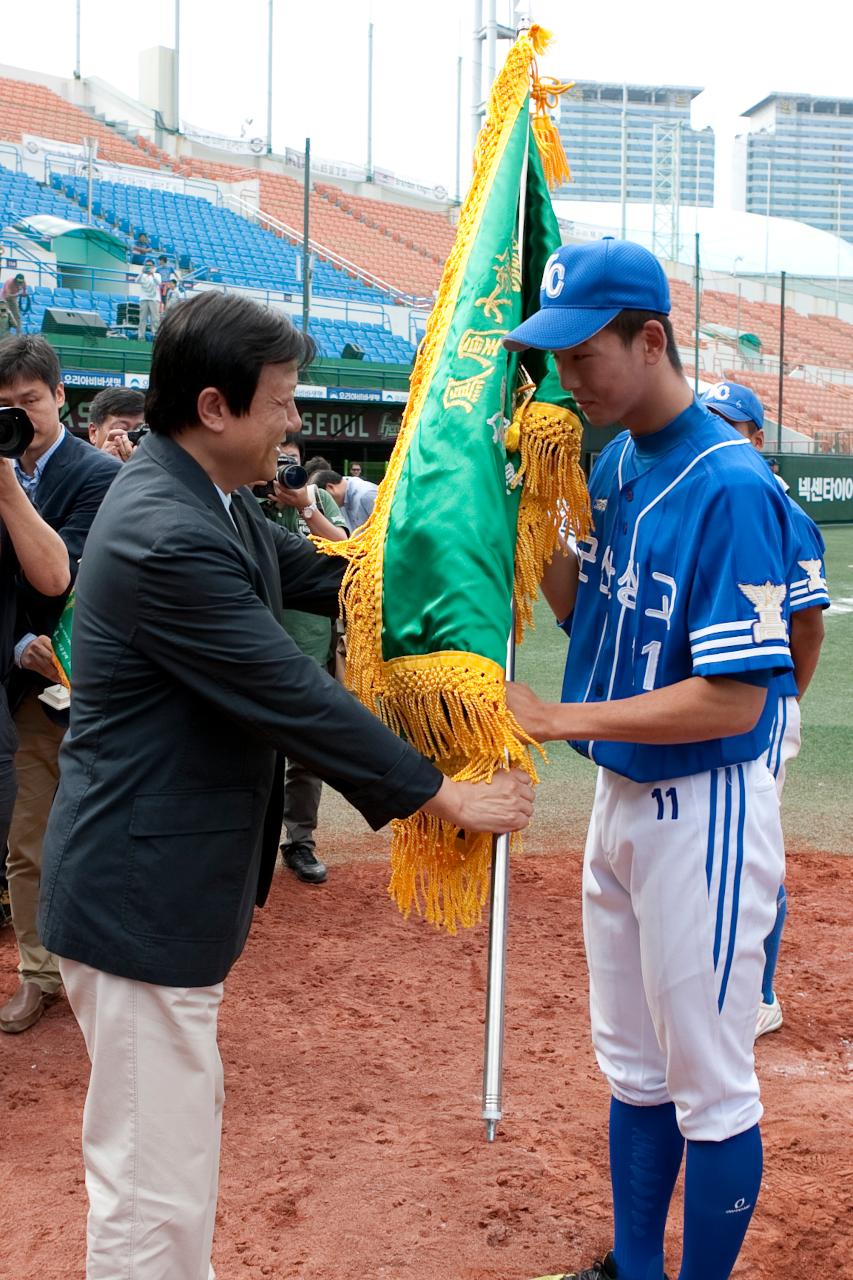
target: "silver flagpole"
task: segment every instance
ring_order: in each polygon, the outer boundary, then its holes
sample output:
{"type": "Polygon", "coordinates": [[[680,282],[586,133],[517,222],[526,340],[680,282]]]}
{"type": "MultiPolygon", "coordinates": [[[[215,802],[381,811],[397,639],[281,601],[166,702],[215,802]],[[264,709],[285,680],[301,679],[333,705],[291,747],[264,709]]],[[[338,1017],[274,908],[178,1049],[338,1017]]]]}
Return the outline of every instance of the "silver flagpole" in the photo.
{"type": "MultiPolygon", "coordinates": [[[[486,1140],[494,1141],[498,1122],[502,1119],[502,1088],[508,907],[510,835],[502,834],[494,838],[490,899],[489,947],[486,1001],[482,1118],[485,1122],[486,1140]]],[[[513,609],[506,659],[506,678],[513,681],[515,674],[515,613],[513,609]]]]}
{"type": "MultiPolygon", "coordinates": [[[[507,950],[510,835],[503,834],[495,837],[493,850],[490,901],[489,947],[486,1001],[482,1112],[487,1142],[494,1141],[498,1123],[502,1117],[502,1088],[505,1011],[506,956],[507,950]]],[[[522,168],[519,199],[518,241],[520,258],[523,258],[523,245],[529,136],[529,131],[522,168]]],[[[515,612],[513,608],[511,616],[506,659],[506,679],[515,680],[515,612]]],[[[531,19],[519,16],[517,20],[517,33],[529,29],[531,19]]]]}

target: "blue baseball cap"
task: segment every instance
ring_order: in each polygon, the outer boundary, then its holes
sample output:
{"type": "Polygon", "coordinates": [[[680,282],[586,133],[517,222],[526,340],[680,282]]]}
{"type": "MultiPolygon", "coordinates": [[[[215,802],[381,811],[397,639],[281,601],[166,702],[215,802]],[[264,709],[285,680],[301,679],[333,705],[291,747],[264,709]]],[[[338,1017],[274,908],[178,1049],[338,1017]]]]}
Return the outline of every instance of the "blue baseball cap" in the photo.
{"type": "Polygon", "coordinates": [[[634,309],[668,314],[671,309],[669,285],[661,265],[649,251],[635,243],[607,237],[592,244],[563,246],[550,257],[544,271],[540,293],[540,309],[503,338],[504,347],[514,351],[531,347],[546,350],[559,350],[577,346],[601,330],[623,310],[634,309]]]}
{"type": "Polygon", "coordinates": [[[760,399],[749,387],[733,382],[724,381],[717,384],[702,396],[702,403],[708,408],[732,422],[744,422],[751,421],[758,428],[764,428],[764,410],[760,399]]]}

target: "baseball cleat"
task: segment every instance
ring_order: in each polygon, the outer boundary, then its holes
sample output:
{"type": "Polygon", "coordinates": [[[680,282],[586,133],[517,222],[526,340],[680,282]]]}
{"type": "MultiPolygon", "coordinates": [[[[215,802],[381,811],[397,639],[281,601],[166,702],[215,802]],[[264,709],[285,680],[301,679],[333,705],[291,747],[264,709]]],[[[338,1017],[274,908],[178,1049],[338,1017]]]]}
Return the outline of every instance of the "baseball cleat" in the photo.
{"type": "MultiPolygon", "coordinates": [[[[618,1280],[618,1271],[612,1251],[609,1251],[602,1262],[597,1260],[591,1266],[579,1272],[559,1273],[547,1276],[537,1277],[536,1280],[618,1280]]],[[[664,1273],[663,1280],[669,1280],[664,1273]]]]}
{"type": "Polygon", "coordinates": [[[759,1006],[755,1035],[756,1039],[762,1035],[777,1030],[782,1026],[783,1018],[781,1007],[775,992],[772,1001],[768,1004],[762,1001],[759,1006]]]}

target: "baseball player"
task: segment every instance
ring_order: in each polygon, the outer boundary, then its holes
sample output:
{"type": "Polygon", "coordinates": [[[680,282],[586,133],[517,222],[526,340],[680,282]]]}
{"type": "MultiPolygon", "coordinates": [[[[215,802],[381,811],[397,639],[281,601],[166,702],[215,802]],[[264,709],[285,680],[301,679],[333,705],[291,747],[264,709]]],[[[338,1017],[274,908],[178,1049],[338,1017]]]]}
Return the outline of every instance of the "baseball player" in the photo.
{"type": "MultiPolygon", "coordinates": [[[[825,544],[817,526],[790,496],[788,510],[794,532],[794,559],[789,572],[790,647],[794,666],[794,672],[781,678],[775,719],[772,728],[766,763],[776,778],[777,792],[781,801],[787,763],[799,754],[801,744],[799,699],[803,697],[815,671],[824,637],[823,610],[830,605],[824,565],[825,544]]],[[[706,407],[729,423],[761,452],[764,444],[764,411],[760,400],[750,388],[731,382],[720,382],[702,397],[706,407]]],[[[765,964],[755,1037],[781,1028],[783,1019],[780,1003],[774,989],[774,979],[787,911],[787,894],[783,883],[778,889],[776,919],[773,928],[765,941],[765,964]]]]}
{"type": "Polygon", "coordinates": [[[771,930],[784,859],[777,793],[766,759],[776,704],[767,689],[793,666],[789,652],[786,567],[792,558],[786,499],[750,443],[696,401],[683,376],[669,318],[670,292],[658,260],[637,244],[607,240],[557,250],[544,270],[539,311],[504,338],[511,350],[532,346],[553,351],[561,379],[592,426],[620,423],[628,428],[601,452],[590,479],[593,529],[574,555],[554,556],[542,590],[571,641],[561,704],[545,704],[523,685],[510,688],[510,704],[523,726],[540,741],[564,739],[600,766],[583,872],[583,914],[594,1049],[611,1089],[610,1156],[615,1229],[614,1247],[604,1260],[571,1275],[582,1280],[663,1280],[665,1222],[686,1143],[682,1280],[723,1280],[731,1274],[758,1196],[762,1169],[759,1090],[754,1068],[753,1043],[766,937],[771,930]]]}

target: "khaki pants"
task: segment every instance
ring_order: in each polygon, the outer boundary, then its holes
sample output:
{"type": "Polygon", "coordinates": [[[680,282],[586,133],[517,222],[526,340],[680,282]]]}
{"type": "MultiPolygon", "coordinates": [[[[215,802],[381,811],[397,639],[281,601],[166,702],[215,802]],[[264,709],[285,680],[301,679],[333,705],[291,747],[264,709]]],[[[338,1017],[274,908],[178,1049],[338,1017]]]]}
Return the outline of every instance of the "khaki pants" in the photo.
{"type": "Polygon", "coordinates": [[[59,779],[58,752],[65,730],[47,718],[35,693],[29,693],[14,716],[19,739],[15,762],[18,779],[18,792],[10,828],[7,870],[12,918],[20,955],[19,972],[22,981],[34,981],[48,994],[55,992],[61,984],[57,959],[43,947],[37,928],[37,918],[44,833],[59,779]]]}
{"type": "Polygon", "coordinates": [[[147,324],[150,321],[152,335],[156,335],[160,321],[160,305],[158,300],[142,298],[139,305],[138,341],[145,340],[147,324]]]}
{"type": "Polygon", "coordinates": [[[217,1198],[222,1111],[224,1096],[222,1066],[217,1045],[217,1019],[224,985],[190,988],[161,986],[122,978],[67,959],[60,960],[67,997],[83,1033],[92,1068],[83,1117],[83,1152],[89,1201],[86,1280],[216,1280],[210,1261],[217,1198]]]}

